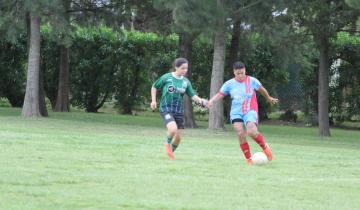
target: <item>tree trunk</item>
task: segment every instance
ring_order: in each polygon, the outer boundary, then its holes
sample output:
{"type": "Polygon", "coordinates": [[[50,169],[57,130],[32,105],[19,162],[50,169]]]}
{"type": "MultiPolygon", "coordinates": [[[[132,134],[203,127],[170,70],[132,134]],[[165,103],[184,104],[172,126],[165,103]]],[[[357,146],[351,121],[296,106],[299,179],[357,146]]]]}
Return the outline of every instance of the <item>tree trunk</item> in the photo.
{"type": "Polygon", "coordinates": [[[322,136],[330,136],[329,119],[329,60],[328,56],[329,50],[329,39],[326,37],[322,37],[320,41],[320,46],[319,44],[320,49],[319,70],[319,78],[318,85],[319,83],[318,105],[318,111],[319,115],[318,119],[319,123],[319,135],[322,136]]]}
{"type": "Polygon", "coordinates": [[[69,48],[65,47],[66,46],[61,46],[60,49],[60,56],[59,77],[58,92],[57,96],[56,103],[54,111],[59,112],[69,112],[69,90],[70,92],[69,83],[69,48]]]}
{"type": "MultiPolygon", "coordinates": [[[[69,104],[69,94],[70,90],[69,85],[69,53],[70,49],[67,47],[61,44],[60,49],[60,55],[59,72],[59,76],[58,91],[54,111],[59,112],[68,112],[70,111],[69,104]]],[[[64,0],[63,3],[65,10],[69,10],[71,6],[71,0],[64,0]]],[[[66,12],[65,14],[65,18],[68,24],[70,22],[70,18],[68,13],[66,12]]]]}
{"type": "MultiPolygon", "coordinates": [[[[225,57],[226,41],[226,33],[225,18],[224,20],[219,21],[216,28],[217,28],[215,35],[214,46],[214,51],[212,71],[210,94],[210,98],[217,94],[221,87],[223,82],[224,72],[225,57]]],[[[209,129],[224,129],[223,101],[219,100],[220,101],[215,102],[209,112],[209,129]]]]}
{"type": "MultiPolygon", "coordinates": [[[[188,59],[189,63],[189,68],[187,73],[187,77],[188,77],[190,81],[192,76],[191,71],[191,61],[192,43],[194,39],[196,36],[190,34],[186,32],[182,32],[181,34],[180,32],[179,47],[180,51],[179,52],[180,57],[183,57],[188,59]]],[[[196,128],[198,127],[194,119],[192,102],[190,97],[189,96],[185,94],[184,99],[184,106],[185,126],[187,128],[196,128]]]]}
{"type": "Polygon", "coordinates": [[[240,26],[241,22],[240,20],[236,20],[233,27],[232,36],[230,47],[230,52],[228,66],[230,72],[231,70],[231,74],[233,73],[232,69],[232,65],[239,59],[239,45],[241,30],[240,26]]]}
{"type": "MultiPolygon", "coordinates": [[[[233,27],[232,36],[231,40],[229,56],[229,60],[226,70],[225,76],[226,78],[228,74],[229,75],[233,76],[233,65],[239,58],[239,44],[240,40],[241,28],[240,26],[241,22],[240,20],[236,20],[233,27]]],[[[229,98],[225,98],[224,103],[224,116],[226,120],[226,122],[229,122],[231,107],[231,99],[229,98]]]]}
{"type": "Polygon", "coordinates": [[[40,17],[30,14],[30,39],[29,50],[28,61],[27,80],[25,97],[22,112],[22,117],[41,117],[40,111],[39,104],[39,86],[40,82],[39,78],[40,74],[40,38],[41,40],[40,31],[40,17]]]}
{"type": "Polygon", "coordinates": [[[48,114],[45,99],[45,92],[43,78],[43,72],[40,68],[39,73],[39,107],[41,116],[46,117],[48,117],[48,114]]]}

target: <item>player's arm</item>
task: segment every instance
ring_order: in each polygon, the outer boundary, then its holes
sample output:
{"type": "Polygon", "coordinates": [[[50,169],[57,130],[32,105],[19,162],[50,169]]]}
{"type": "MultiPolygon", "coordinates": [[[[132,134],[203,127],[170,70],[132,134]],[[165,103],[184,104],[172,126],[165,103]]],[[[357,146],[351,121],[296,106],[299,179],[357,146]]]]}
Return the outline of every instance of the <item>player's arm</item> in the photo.
{"type": "Polygon", "coordinates": [[[195,95],[190,98],[197,103],[202,106],[206,106],[207,102],[207,100],[199,97],[200,96],[195,95]]]}
{"type": "Polygon", "coordinates": [[[211,108],[214,102],[223,98],[224,98],[225,94],[223,94],[220,92],[218,93],[211,98],[208,102],[208,107],[211,108]]]}
{"type": "Polygon", "coordinates": [[[207,100],[199,97],[200,96],[196,95],[195,91],[193,89],[192,85],[190,81],[188,81],[189,83],[187,84],[189,84],[186,89],[186,94],[196,103],[201,106],[204,107],[207,105],[207,100]]]}
{"type": "Polygon", "coordinates": [[[151,88],[151,103],[150,105],[152,110],[155,110],[157,108],[157,104],[156,100],[157,90],[161,90],[162,89],[164,85],[164,81],[166,80],[167,76],[167,74],[166,74],[162,76],[154,82],[151,88]]]}
{"type": "Polygon", "coordinates": [[[268,100],[266,101],[272,105],[276,104],[277,102],[278,104],[278,99],[276,98],[271,97],[266,89],[262,86],[257,90],[266,98],[264,99],[268,100]]]}
{"type": "Polygon", "coordinates": [[[155,110],[157,108],[157,104],[156,99],[157,89],[153,86],[152,85],[151,92],[151,100],[152,98],[151,103],[150,105],[152,110],[155,110]]]}

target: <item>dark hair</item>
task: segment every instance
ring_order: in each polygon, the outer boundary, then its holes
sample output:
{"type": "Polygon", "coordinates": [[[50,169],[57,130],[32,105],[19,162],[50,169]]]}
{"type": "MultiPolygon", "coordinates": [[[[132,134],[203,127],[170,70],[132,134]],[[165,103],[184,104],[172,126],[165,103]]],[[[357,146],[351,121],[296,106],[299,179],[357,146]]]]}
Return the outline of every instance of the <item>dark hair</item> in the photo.
{"type": "Polygon", "coordinates": [[[185,58],[183,58],[179,57],[181,58],[177,58],[174,60],[173,67],[175,71],[175,67],[180,67],[182,64],[187,63],[188,63],[188,60],[185,58]]]}
{"type": "Polygon", "coordinates": [[[245,68],[245,67],[244,63],[243,63],[239,61],[238,61],[233,64],[233,68],[234,70],[239,69],[245,68]]]}

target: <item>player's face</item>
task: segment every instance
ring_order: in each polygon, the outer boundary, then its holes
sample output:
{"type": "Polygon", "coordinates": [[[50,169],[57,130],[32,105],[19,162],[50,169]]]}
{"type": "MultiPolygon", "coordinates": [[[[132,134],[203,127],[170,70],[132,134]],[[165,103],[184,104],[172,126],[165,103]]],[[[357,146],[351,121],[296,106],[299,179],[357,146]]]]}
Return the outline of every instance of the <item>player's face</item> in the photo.
{"type": "Polygon", "coordinates": [[[245,68],[240,68],[242,69],[234,69],[234,71],[235,79],[239,81],[243,81],[244,80],[246,76],[246,72],[245,68]]]}
{"type": "Polygon", "coordinates": [[[185,63],[181,65],[182,66],[176,67],[175,66],[176,72],[179,76],[185,76],[188,70],[188,63],[185,63]]]}

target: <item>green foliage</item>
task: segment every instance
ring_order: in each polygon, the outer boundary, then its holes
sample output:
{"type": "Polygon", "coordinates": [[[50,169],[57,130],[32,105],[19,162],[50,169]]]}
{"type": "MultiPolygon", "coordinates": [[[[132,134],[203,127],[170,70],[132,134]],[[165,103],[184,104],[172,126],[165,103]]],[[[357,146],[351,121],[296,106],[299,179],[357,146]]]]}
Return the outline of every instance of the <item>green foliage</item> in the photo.
{"type": "MultiPolygon", "coordinates": [[[[155,79],[170,70],[173,62],[178,53],[178,36],[173,34],[168,36],[160,36],[153,33],[131,32],[124,31],[118,32],[106,27],[90,28],[77,27],[72,36],[73,44],[70,49],[70,66],[71,104],[95,113],[106,100],[115,100],[122,113],[131,113],[136,106],[149,103],[150,97],[150,88],[155,79]]],[[[275,51],[276,47],[266,44],[265,40],[258,38],[243,42],[248,44],[248,50],[243,50],[241,54],[244,62],[248,63],[250,75],[258,77],[270,90],[287,77],[275,60],[278,56],[275,51]],[[252,71],[255,67],[256,72],[252,71]]],[[[41,29],[43,39],[41,48],[42,64],[41,68],[44,74],[44,83],[46,95],[54,107],[57,92],[59,60],[59,51],[58,40],[54,38],[51,26],[43,25],[41,29]]],[[[193,54],[191,67],[192,73],[192,82],[199,95],[207,97],[209,93],[212,64],[213,44],[206,38],[201,36],[193,42],[193,54]]],[[[233,77],[232,70],[228,68],[225,80],[233,77]]],[[[259,101],[265,106],[265,101],[259,101]]],[[[25,59],[20,63],[24,65],[25,59]]],[[[25,43],[21,46],[25,49],[25,43]]],[[[18,53],[17,56],[25,54],[18,53]]]]}
{"type": "MultiPolygon", "coordinates": [[[[268,90],[271,95],[275,95],[275,89],[278,85],[283,83],[287,81],[288,77],[287,67],[278,61],[282,56],[278,52],[277,45],[269,41],[259,34],[257,34],[250,36],[243,36],[242,38],[243,40],[240,45],[240,50],[241,60],[245,63],[248,75],[258,78],[262,84],[268,90]]],[[[263,97],[258,97],[260,119],[268,119],[267,114],[270,110],[270,106],[263,97]]],[[[225,75],[229,78],[233,77],[233,69],[227,71],[225,75]]]]}
{"type": "Polygon", "coordinates": [[[205,98],[209,96],[210,88],[211,71],[212,67],[213,44],[209,40],[201,36],[193,42],[193,47],[191,69],[192,78],[191,79],[193,87],[197,91],[198,95],[205,98]]]}
{"type": "Polygon", "coordinates": [[[66,12],[62,0],[21,0],[17,1],[7,0],[0,0],[0,35],[14,42],[18,36],[23,33],[27,30],[27,18],[30,13],[37,15],[42,18],[42,21],[48,23],[53,26],[54,36],[60,41],[66,39],[69,31],[69,24],[64,17],[66,12]]]}
{"type": "Polygon", "coordinates": [[[26,67],[25,65],[27,52],[26,49],[26,38],[23,34],[17,37],[17,41],[12,43],[5,40],[4,39],[0,40],[0,97],[5,97],[9,100],[10,104],[14,107],[22,107],[25,92],[26,76],[26,67]]]}
{"type": "Polygon", "coordinates": [[[119,45],[116,33],[109,29],[104,27],[98,28],[80,28],[76,31],[76,35],[73,39],[73,44],[71,48],[70,59],[70,72],[71,98],[71,103],[76,106],[83,108],[89,112],[96,112],[104,103],[109,96],[113,93],[114,77],[116,71],[119,66],[117,61],[120,59],[117,49],[118,45],[119,45]]]}
{"type": "Polygon", "coordinates": [[[43,73],[43,80],[46,97],[48,97],[53,109],[55,106],[58,86],[59,70],[60,49],[58,45],[55,37],[54,39],[51,27],[47,26],[42,26],[41,29],[42,36],[41,49],[41,70],[43,73]]]}
{"type": "MultiPolygon", "coordinates": [[[[332,65],[330,73],[329,106],[330,118],[336,119],[336,122],[341,122],[352,119],[360,114],[359,110],[360,104],[358,82],[360,78],[360,56],[360,39],[356,36],[343,32],[339,32],[336,37],[332,39],[331,44],[331,56],[329,61],[332,65]]],[[[309,45],[309,49],[307,51],[307,59],[309,63],[313,63],[313,65],[308,65],[300,71],[300,77],[299,77],[305,96],[305,101],[304,110],[308,123],[315,124],[317,120],[316,115],[317,115],[318,89],[317,83],[318,75],[318,68],[316,64],[318,63],[318,52],[309,45]]]]}
{"type": "Polygon", "coordinates": [[[125,32],[125,39],[121,42],[118,50],[119,56],[119,67],[115,77],[116,81],[115,90],[115,98],[122,109],[122,113],[130,114],[135,105],[141,105],[148,102],[150,100],[149,96],[150,88],[154,80],[154,75],[158,75],[163,73],[169,69],[172,61],[176,55],[176,51],[177,37],[172,36],[162,37],[152,33],[129,32],[125,32]]]}
{"type": "Polygon", "coordinates": [[[301,68],[298,79],[304,93],[304,104],[302,110],[305,115],[305,120],[309,125],[314,125],[318,123],[317,115],[318,105],[317,107],[318,101],[318,61],[319,53],[316,47],[314,42],[310,42],[305,45],[304,53],[306,52],[302,63],[299,63],[301,68]]]}
{"type": "Polygon", "coordinates": [[[360,0],[345,0],[346,3],[350,6],[357,9],[360,9],[360,0]]]}
{"type": "MultiPolygon", "coordinates": [[[[177,35],[161,36],[152,33],[130,32],[124,31],[118,32],[106,27],[88,28],[77,27],[72,35],[73,45],[70,50],[70,67],[71,101],[72,105],[77,106],[91,112],[96,112],[106,100],[115,100],[122,113],[131,113],[134,108],[139,105],[148,105],[150,98],[150,88],[155,79],[170,70],[172,62],[177,55],[178,39],[177,35]]],[[[246,63],[249,74],[258,78],[270,92],[274,95],[276,86],[287,80],[288,75],[287,70],[282,63],[277,61],[282,59],[283,55],[274,42],[270,42],[258,33],[250,36],[243,36],[240,48],[241,60],[246,63]]],[[[209,39],[200,35],[193,43],[193,54],[191,67],[192,73],[191,79],[195,89],[200,96],[207,97],[209,93],[212,64],[213,45],[209,39]]],[[[53,32],[50,26],[44,24],[41,29],[43,38],[41,51],[42,61],[42,70],[44,74],[44,84],[47,96],[54,106],[57,92],[58,78],[59,52],[58,40],[52,36],[53,32]]],[[[259,97],[260,108],[265,118],[269,108],[264,99],[259,97]]],[[[226,69],[225,80],[233,77],[232,69],[226,69]]]]}
{"type": "Polygon", "coordinates": [[[345,120],[350,120],[354,116],[360,116],[360,90],[359,86],[360,76],[360,39],[358,36],[354,36],[344,32],[338,33],[338,37],[332,41],[335,46],[336,54],[333,55],[333,61],[339,61],[340,58],[340,64],[338,68],[333,69],[334,74],[337,76],[335,81],[331,88],[331,99],[330,107],[334,117],[341,122],[345,120]]]}

